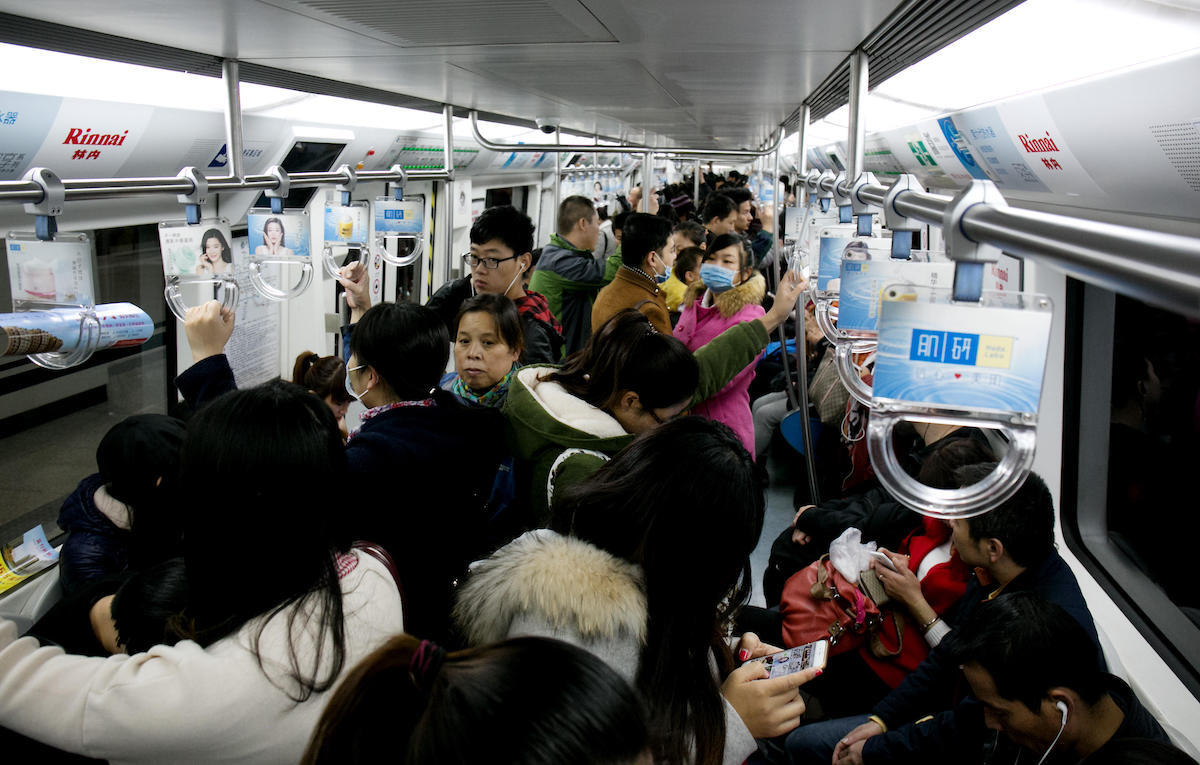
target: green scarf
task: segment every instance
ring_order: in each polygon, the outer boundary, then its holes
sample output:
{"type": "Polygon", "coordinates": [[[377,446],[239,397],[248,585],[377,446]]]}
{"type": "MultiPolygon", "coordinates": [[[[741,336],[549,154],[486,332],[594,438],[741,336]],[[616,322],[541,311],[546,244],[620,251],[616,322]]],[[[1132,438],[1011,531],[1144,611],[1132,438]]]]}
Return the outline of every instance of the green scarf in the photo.
{"type": "Polygon", "coordinates": [[[504,402],[512,379],[519,365],[515,363],[503,379],[483,393],[477,393],[468,387],[460,376],[455,378],[452,387],[452,392],[461,398],[487,407],[494,408],[500,407],[504,402]]]}

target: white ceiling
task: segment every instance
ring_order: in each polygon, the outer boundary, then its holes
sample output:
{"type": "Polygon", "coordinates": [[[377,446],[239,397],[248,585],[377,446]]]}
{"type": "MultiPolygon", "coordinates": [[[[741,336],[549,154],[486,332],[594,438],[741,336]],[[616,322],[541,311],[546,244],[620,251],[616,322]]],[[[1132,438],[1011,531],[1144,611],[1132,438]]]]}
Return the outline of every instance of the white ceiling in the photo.
{"type": "Polygon", "coordinates": [[[573,129],[676,145],[736,148],[758,146],[832,70],[900,4],[900,0],[455,0],[37,0],[0,0],[0,11],[46,21],[385,90],[444,103],[523,118],[552,118],[573,129]]]}

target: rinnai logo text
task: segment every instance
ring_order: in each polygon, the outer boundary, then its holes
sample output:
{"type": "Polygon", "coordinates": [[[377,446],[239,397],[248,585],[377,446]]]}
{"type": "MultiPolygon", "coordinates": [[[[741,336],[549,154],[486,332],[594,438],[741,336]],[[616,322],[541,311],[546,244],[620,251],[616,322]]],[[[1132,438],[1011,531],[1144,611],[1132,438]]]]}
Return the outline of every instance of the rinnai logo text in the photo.
{"type": "Polygon", "coordinates": [[[1026,134],[1018,134],[1018,138],[1027,152],[1031,153],[1061,151],[1057,146],[1051,137],[1047,130],[1045,138],[1031,138],[1026,134]]]}
{"type": "Polygon", "coordinates": [[[113,146],[122,145],[128,134],[128,129],[120,134],[109,134],[93,133],[90,128],[83,129],[77,128],[70,128],[63,144],[113,146]]]}

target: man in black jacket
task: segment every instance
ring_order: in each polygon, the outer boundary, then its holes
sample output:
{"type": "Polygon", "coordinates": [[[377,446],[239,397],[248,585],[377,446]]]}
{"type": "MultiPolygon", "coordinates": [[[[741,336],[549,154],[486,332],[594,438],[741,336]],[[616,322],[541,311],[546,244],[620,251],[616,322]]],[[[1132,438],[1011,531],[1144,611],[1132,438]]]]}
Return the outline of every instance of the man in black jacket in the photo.
{"type": "MultiPolygon", "coordinates": [[[[1137,757],[1165,765],[1195,762],[1172,746],[1164,730],[1124,681],[1103,671],[1087,633],[1065,610],[1031,593],[1011,593],[980,605],[955,634],[949,652],[961,669],[986,727],[1003,734],[987,762],[1040,761],[1057,765],[1104,762],[1126,762],[1137,757]]],[[[976,754],[980,749],[970,746],[964,755],[976,754]]]]}
{"type": "Polygon", "coordinates": [[[502,294],[512,299],[520,314],[524,338],[522,364],[557,363],[562,360],[564,343],[562,328],[551,312],[546,297],[536,292],[526,291],[521,278],[532,269],[533,224],[528,217],[511,206],[499,206],[486,209],[475,222],[470,230],[471,252],[465,256],[470,273],[464,277],[445,283],[425,304],[437,313],[446,326],[452,342],[455,336],[454,322],[464,301],[478,293],[502,294]]]}
{"type": "MultiPolygon", "coordinates": [[[[968,620],[979,605],[1003,593],[1030,591],[1062,607],[1079,622],[1092,641],[1092,654],[1100,655],[1094,623],[1073,573],[1055,549],[1054,536],[1055,519],[1052,498],[1042,479],[1031,472],[1018,492],[986,514],[952,521],[953,544],[963,562],[977,570],[964,595],[939,618],[921,627],[937,640],[968,620]]],[[[981,717],[961,714],[954,701],[959,683],[958,667],[943,641],[933,648],[924,662],[866,715],[842,718],[798,728],[787,737],[786,748],[791,763],[830,763],[832,755],[847,765],[864,762],[879,763],[953,761],[961,752],[963,737],[979,731],[981,717]],[[933,715],[933,720],[917,725],[913,722],[933,715]]],[[[996,463],[983,463],[959,469],[960,486],[973,485],[991,473],[996,463]]]]}

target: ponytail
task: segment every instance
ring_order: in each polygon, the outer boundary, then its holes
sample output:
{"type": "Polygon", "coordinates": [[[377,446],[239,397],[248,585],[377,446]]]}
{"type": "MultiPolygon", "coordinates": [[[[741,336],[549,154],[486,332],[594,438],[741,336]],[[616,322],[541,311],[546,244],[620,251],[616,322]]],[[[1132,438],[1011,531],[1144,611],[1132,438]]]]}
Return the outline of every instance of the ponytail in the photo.
{"type": "Polygon", "coordinates": [[[292,378],[291,382],[298,385],[305,386],[305,379],[311,369],[319,358],[318,354],[310,351],[304,351],[297,357],[294,365],[292,378]]]}

